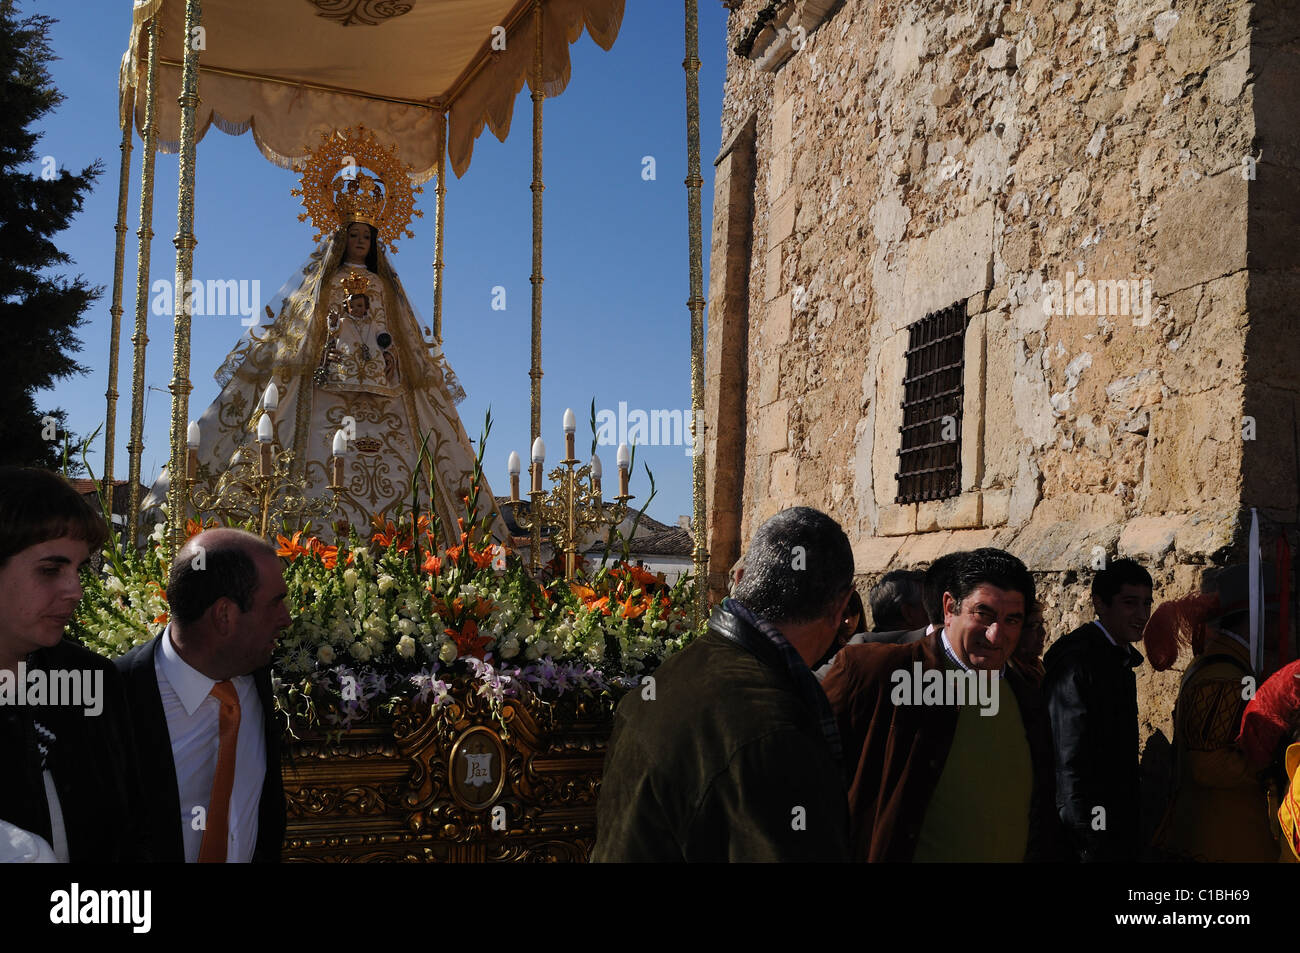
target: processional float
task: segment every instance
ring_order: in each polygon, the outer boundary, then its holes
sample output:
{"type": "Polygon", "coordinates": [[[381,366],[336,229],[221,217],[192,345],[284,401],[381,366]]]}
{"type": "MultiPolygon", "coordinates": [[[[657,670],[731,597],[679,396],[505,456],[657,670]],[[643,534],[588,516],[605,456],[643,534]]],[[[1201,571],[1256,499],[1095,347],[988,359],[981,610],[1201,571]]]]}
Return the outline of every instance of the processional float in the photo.
{"type": "MultiPolygon", "coordinates": [[[[467,170],[475,141],[486,125],[502,141],[510,130],[515,93],[527,82],[532,100],[531,440],[540,438],[542,280],[542,102],[563,91],[570,76],[569,46],[586,30],[602,48],[610,49],[621,25],[624,0],[480,0],[472,4],[436,0],[396,3],[371,0],[304,0],[269,4],[256,0],[135,0],[130,44],[123,58],[119,80],[122,136],[105,439],[105,487],[112,486],[132,125],[139,131],[144,151],[141,167],[128,474],[131,489],[128,524],[139,531],[144,387],[155,153],[179,152],[170,433],[169,474],[186,473],[189,439],[191,277],[197,240],[194,230],[197,143],[213,123],[232,135],[251,130],[261,154],[281,167],[298,167],[324,136],[346,127],[370,129],[409,170],[414,184],[436,179],[432,345],[441,345],[447,162],[458,177],[467,170]],[[368,52],[364,61],[354,55],[360,42],[368,52]]],[[[702,419],[703,361],[702,229],[700,203],[697,0],[685,0],[688,177],[689,295],[693,421],[702,419]]],[[[696,579],[706,579],[703,455],[695,454],[693,470],[696,579]]],[[[167,546],[183,538],[187,507],[183,480],[168,484],[167,546]]],[[[541,526],[535,519],[531,534],[534,559],[541,549],[541,526]]]]}

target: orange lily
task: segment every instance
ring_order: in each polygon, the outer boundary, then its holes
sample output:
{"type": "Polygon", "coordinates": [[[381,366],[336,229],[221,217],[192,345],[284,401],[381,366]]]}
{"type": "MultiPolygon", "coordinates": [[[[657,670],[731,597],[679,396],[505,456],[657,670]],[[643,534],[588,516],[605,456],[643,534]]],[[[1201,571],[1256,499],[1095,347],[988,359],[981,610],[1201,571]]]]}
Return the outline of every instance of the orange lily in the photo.
{"type": "Polygon", "coordinates": [[[490,636],[479,636],[477,623],[472,619],[465,621],[460,633],[450,627],[444,630],[450,636],[456,644],[460,655],[472,655],[480,659],[484,658],[487,644],[492,641],[490,636]]]}

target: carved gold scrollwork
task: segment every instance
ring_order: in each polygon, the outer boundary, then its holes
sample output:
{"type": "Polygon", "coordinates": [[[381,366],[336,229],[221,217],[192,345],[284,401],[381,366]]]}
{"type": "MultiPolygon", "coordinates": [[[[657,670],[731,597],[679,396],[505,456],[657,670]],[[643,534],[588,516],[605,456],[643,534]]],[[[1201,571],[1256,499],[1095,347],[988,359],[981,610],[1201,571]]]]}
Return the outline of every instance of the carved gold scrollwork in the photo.
{"type": "Polygon", "coordinates": [[[487,699],[477,694],[472,684],[460,680],[452,686],[453,702],[432,713],[428,704],[398,703],[391,713],[376,712],[347,731],[330,735],[306,731],[290,746],[293,762],[286,762],[285,784],[290,816],[284,859],[293,861],[524,862],[586,861],[595,837],[595,805],[611,717],[607,702],[546,704],[531,696],[503,701],[498,722],[487,699]],[[488,773],[483,783],[475,786],[466,752],[479,755],[479,767],[488,773]]]}

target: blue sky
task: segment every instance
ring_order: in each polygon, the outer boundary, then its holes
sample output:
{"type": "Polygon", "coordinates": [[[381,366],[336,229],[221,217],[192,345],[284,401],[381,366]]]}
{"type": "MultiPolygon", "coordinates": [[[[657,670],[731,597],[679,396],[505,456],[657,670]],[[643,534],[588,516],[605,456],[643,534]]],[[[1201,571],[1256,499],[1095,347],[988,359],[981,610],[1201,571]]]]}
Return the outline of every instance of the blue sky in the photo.
{"type": "MultiPolygon", "coordinates": [[[[583,35],[572,47],[572,80],[564,94],[545,105],[542,431],[551,464],[562,456],[562,414],[570,406],[579,417],[578,447],[589,445],[588,408],[661,410],[690,409],[688,261],[682,5],[661,0],[629,0],[619,38],[609,53],[583,35]],[[644,156],[655,157],[656,179],[642,179],[644,156]]],[[[495,421],[486,461],[494,492],[507,493],[506,458],[512,448],[527,458],[529,417],[531,222],[531,104],[526,86],[516,103],[511,135],[505,144],[484,132],[465,177],[448,179],[443,332],[446,355],[469,395],[458,410],[475,441],[489,404],[495,421]],[[506,309],[492,310],[492,288],[506,288],[506,309]]],[[[54,16],[52,77],[67,99],[43,124],[34,174],[46,155],[73,172],[102,157],[106,170],[73,225],[54,240],[74,261],[66,270],[106,289],[80,331],[86,373],[37,396],[38,407],[63,406],[73,432],[88,433],[104,421],[120,133],[116,121],[116,79],[130,24],[130,1],[26,0],[20,10],[54,16]]],[[[260,280],[263,306],[311,251],[314,229],[298,220],[297,176],[264,160],[249,135],[230,137],[213,127],[199,145],[197,162],[195,279],[260,280]]],[[[706,288],[714,158],[719,148],[726,12],[716,0],[700,0],[701,122],[706,288]]],[[[143,482],[150,484],[167,457],[172,335],[171,317],[150,315],[143,482]]],[[[659,490],[649,514],[670,524],[691,511],[691,461],[682,446],[641,448],[631,490],[642,504],[649,489],[641,463],[651,466],[659,490]]],[[[140,142],[133,151],[114,476],[127,472],[140,142]]],[[[433,319],[433,182],[417,205],[425,211],[391,259],[425,324],[433,319]]],[[[239,316],[194,318],[190,416],[197,417],[219,392],[211,375],[243,331],[239,316]]],[[[151,280],[173,278],[175,266],[177,156],[157,158],[151,280]]],[[[89,460],[97,475],[102,473],[102,436],[89,460]]],[[[601,459],[612,474],[614,448],[604,448],[601,459]]]]}

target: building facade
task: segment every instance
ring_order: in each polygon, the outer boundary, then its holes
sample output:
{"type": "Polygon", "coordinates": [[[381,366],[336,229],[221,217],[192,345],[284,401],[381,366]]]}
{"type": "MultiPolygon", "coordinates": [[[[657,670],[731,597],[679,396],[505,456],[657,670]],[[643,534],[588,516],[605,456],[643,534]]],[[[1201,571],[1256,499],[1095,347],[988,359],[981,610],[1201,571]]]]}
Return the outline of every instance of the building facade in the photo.
{"type": "MultiPolygon", "coordinates": [[[[1157,602],[1196,590],[1205,568],[1242,558],[1251,507],[1259,510],[1269,548],[1279,533],[1297,541],[1300,320],[1292,302],[1300,286],[1300,128],[1293,111],[1300,94],[1300,9],[1281,0],[1031,0],[880,3],[875,0],[733,0],[729,6],[722,148],[716,162],[706,360],[707,504],[711,594],[723,594],[729,569],[760,522],[785,505],[814,505],[838,519],[852,539],[860,585],[893,568],[923,566],[944,552],[994,544],[1021,556],[1040,582],[1051,639],[1091,617],[1087,582],[1106,559],[1132,555],[1153,571],[1157,602]]],[[[1144,735],[1168,731],[1179,672],[1155,673],[1144,665],[1139,678],[1144,735]]]]}

